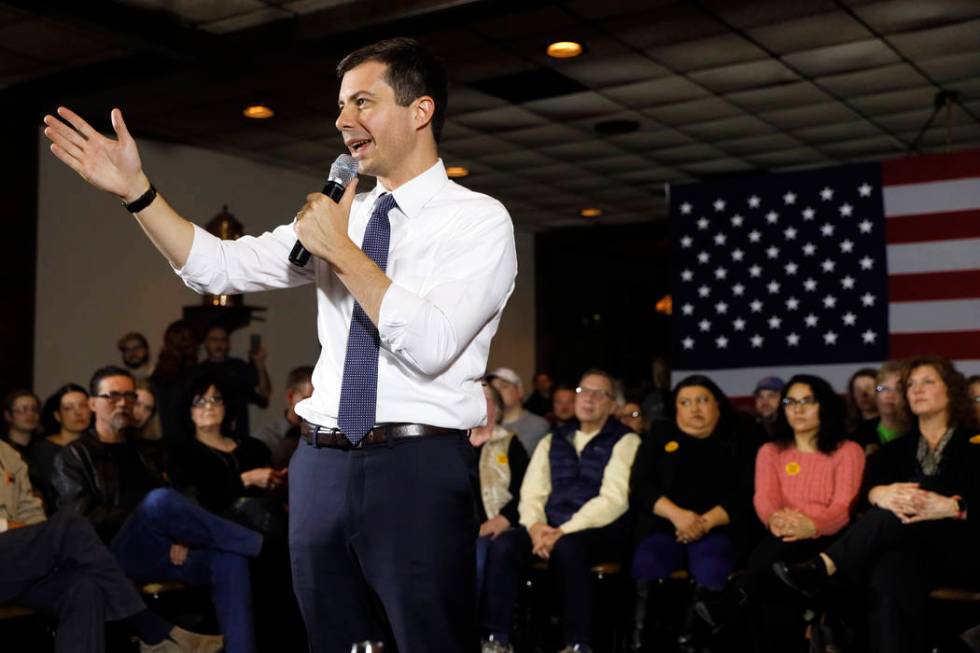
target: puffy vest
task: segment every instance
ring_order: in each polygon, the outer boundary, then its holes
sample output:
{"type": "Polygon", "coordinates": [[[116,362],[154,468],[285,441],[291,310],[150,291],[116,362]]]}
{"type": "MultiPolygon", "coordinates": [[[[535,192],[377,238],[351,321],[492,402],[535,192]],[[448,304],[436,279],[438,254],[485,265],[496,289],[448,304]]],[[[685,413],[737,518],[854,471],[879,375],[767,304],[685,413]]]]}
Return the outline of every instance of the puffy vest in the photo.
{"type": "Polygon", "coordinates": [[[588,501],[599,494],[605,469],[611,457],[613,448],[619,440],[632,431],[610,415],[599,433],[591,439],[583,449],[580,456],[576,453],[573,440],[576,431],[579,427],[578,419],[573,419],[556,429],[552,435],[549,457],[551,476],[551,491],[545,506],[545,512],[550,526],[557,527],[564,523],[588,501]]]}

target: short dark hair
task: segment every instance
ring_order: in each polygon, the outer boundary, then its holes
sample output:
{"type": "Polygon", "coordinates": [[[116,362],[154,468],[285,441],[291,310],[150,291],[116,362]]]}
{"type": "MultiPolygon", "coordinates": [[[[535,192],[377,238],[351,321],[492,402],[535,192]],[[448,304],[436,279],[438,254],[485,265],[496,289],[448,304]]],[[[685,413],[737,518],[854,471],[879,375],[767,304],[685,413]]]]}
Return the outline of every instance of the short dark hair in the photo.
{"type": "Polygon", "coordinates": [[[133,381],[135,387],[135,377],[127,370],[118,366],[112,365],[107,365],[96,370],[91,377],[89,384],[89,395],[94,396],[99,394],[99,385],[103,379],[110,377],[120,376],[126,377],[133,381]]]}
{"type": "Polygon", "coordinates": [[[142,333],[136,332],[129,332],[120,337],[117,344],[121,350],[127,342],[133,340],[137,340],[141,346],[148,349],[148,342],[146,338],[142,333]]]}
{"type": "Polygon", "coordinates": [[[782,403],[792,385],[801,384],[808,386],[817,402],[819,423],[816,446],[819,451],[826,454],[834,452],[846,438],[844,402],[827,381],[820,377],[807,374],[797,374],[790,378],[781,392],[780,400],[781,406],[778,412],[772,440],[782,450],[795,443],[794,433],[786,417],[785,407],[782,403]]]}
{"type": "Polygon", "coordinates": [[[917,368],[925,366],[934,368],[947,387],[948,405],[948,427],[966,427],[971,425],[973,420],[973,409],[969,397],[968,383],[963,374],[958,371],[950,360],[944,357],[932,355],[911,358],[904,361],[904,368],[900,378],[900,385],[904,399],[903,404],[907,413],[907,417],[917,424],[917,417],[911,411],[911,407],[907,400],[908,380],[912,372],[917,368]]]}
{"type": "Polygon", "coordinates": [[[448,98],[448,79],[445,67],[435,55],[415,39],[400,37],[380,41],[349,53],[337,65],[336,72],[339,80],[349,71],[368,61],[376,61],[386,65],[385,81],[393,88],[397,105],[406,106],[419,97],[428,96],[434,100],[435,106],[431,124],[434,140],[439,142],[445,121],[448,98]]]}
{"type": "Polygon", "coordinates": [[[3,404],[3,409],[5,412],[9,412],[13,410],[13,406],[17,399],[26,396],[33,397],[40,406],[40,400],[34,392],[28,389],[18,389],[9,393],[4,397],[3,404]]]}
{"type": "Polygon", "coordinates": [[[313,366],[306,365],[294,368],[287,374],[286,386],[287,390],[292,389],[296,389],[301,385],[307,382],[312,382],[312,379],[314,368],[313,366]]]}

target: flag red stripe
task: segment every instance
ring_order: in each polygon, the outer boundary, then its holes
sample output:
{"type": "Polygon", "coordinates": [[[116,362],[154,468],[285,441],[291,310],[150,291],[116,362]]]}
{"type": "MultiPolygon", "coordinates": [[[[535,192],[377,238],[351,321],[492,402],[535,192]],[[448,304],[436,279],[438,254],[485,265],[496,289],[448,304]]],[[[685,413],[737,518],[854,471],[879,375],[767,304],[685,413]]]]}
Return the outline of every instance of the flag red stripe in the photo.
{"type": "Polygon", "coordinates": [[[911,333],[907,334],[889,334],[890,358],[897,359],[918,355],[928,355],[932,354],[944,356],[953,359],[969,359],[980,358],[980,331],[962,331],[958,332],[911,333]]]}
{"type": "Polygon", "coordinates": [[[894,244],[980,237],[980,209],[974,210],[915,215],[889,218],[885,220],[887,244],[894,244]]]}
{"type": "Polygon", "coordinates": [[[980,176],[980,150],[969,150],[955,153],[926,155],[883,161],[882,166],[882,181],[885,186],[903,184],[923,183],[980,176]]]}
{"type": "Polygon", "coordinates": [[[910,274],[889,275],[889,302],[923,301],[974,298],[980,297],[980,269],[910,274]]]}

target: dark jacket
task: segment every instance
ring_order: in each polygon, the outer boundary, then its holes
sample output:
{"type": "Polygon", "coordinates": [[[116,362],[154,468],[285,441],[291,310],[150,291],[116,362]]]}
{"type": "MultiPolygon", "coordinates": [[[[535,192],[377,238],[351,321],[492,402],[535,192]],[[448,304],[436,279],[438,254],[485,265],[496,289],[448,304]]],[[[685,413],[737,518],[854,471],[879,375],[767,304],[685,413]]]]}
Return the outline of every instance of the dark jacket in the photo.
{"type": "Polygon", "coordinates": [[[105,542],[110,540],[149,490],[166,485],[165,461],[160,449],[151,442],[133,439],[120,444],[106,444],[100,441],[93,430],[89,430],[74,442],[64,447],[55,458],[53,483],[58,495],[58,508],[72,511],[87,517],[105,542]]]}

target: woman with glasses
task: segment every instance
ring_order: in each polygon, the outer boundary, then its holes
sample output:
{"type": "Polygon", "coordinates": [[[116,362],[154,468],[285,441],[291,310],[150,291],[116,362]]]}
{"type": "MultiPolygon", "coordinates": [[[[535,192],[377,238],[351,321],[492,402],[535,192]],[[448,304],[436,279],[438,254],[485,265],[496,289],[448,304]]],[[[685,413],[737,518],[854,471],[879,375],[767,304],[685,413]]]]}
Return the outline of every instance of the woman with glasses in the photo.
{"type": "Polygon", "coordinates": [[[862,448],[854,442],[845,439],[843,402],[824,379],[809,375],[795,375],[785,385],[772,441],[762,446],[756,458],[754,508],[767,533],[750,555],[745,571],[722,601],[715,604],[703,603],[697,610],[716,627],[736,617],[736,605],[747,604],[754,648],[759,652],[800,650],[804,638],[803,603],[777,580],[771,569],[776,560],[803,560],[826,547],[848,522],[860,487],[865,460],[862,448]]]}
{"type": "Polygon", "coordinates": [[[840,538],[817,556],[799,564],[777,563],[774,569],[784,583],[806,594],[815,595],[831,575],[867,589],[870,650],[876,653],[918,652],[924,649],[924,617],[928,590],[938,585],[975,587],[980,581],[980,564],[975,553],[980,549],[980,521],[974,508],[980,501],[980,441],[970,423],[972,418],[965,379],[948,360],[938,357],[921,357],[906,362],[900,383],[910,414],[911,430],[908,436],[889,444],[869,458],[866,480],[870,509],[840,538]]]}
{"type": "MultiPolygon", "coordinates": [[[[632,566],[632,575],[638,585],[633,648],[642,649],[643,631],[650,585],[679,569],[686,569],[699,587],[717,591],[723,588],[736,563],[736,549],[729,524],[747,514],[750,494],[746,480],[747,457],[733,431],[733,411],[724,393],[707,377],[696,375],[680,380],[673,392],[674,422],[666,422],[642,443],[637,453],[631,476],[631,504],[636,514],[636,549],[632,566]]],[[[687,627],[681,634],[681,645],[691,644],[687,627]]]]}

